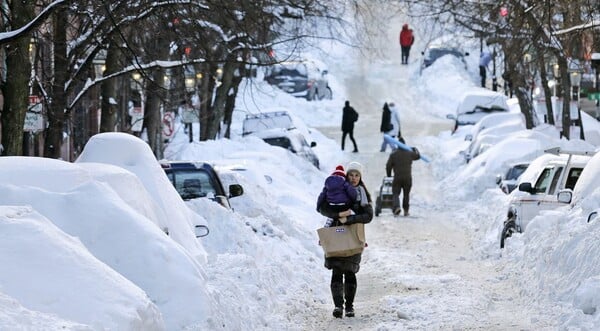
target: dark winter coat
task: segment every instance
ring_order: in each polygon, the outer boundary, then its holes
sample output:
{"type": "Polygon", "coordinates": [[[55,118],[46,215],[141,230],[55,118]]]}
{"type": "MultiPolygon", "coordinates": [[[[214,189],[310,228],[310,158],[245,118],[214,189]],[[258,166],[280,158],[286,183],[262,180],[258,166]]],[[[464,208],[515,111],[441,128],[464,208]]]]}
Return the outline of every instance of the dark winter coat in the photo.
{"type": "Polygon", "coordinates": [[[325,202],[332,204],[347,204],[348,206],[352,205],[352,202],[356,201],[357,194],[357,190],[342,176],[334,175],[330,175],[325,181],[324,186],[322,191],[319,195],[317,201],[317,209],[325,202]]]}
{"type": "MultiPolygon", "coordinates": [[[[361,223],[365,224],[370,223],[373,217],[373,208],[370,200],[369,203],[363,206],[359,202],[355,202],[351,208],[355,214],[347,217],[347,221],[343,224],[337,220],[338,216],[338,213],[329,211],[325,208],[320,208],[319,210],[322,215],[334,219],[332,226],[348,225],[357,223],[361,223]]],[[[346,257],[329,257],[325,258],[324,266],[328,269],[336,268],[343,272],[348,271],[355,273],[359,272],[362,253],[360,253],[346,257]]]]}
{"type": "Polygon", "coordinates": [[[393,126],[391,122],[391,113],[387,103],[385,103],[383,107],[382,117],[381,122],[380,128],[380,132],[387,132],[393,130],[393,126]]]}
{"type": "Polygon", "coordinates": [[[358,119],[358,114],[354,109],[354,108],[348,105],[346,105],[343,109],[342,123],[342,127],[341,128],[343,132],[352,132],[354,127],[354,121],[355,123],[358,119]]]}
{"type": "Polygon", "coordinates": [[[389,157],[386,164],[386,176],[391,177],[393,169],[394,178],[393,183],[393,188],[399,188],[401,184],[407,182],[412,181],[412,162],[420,158],[420,153],[414,146],[412,151],[408,151],[400,148],[396,149],[389,157]]]}

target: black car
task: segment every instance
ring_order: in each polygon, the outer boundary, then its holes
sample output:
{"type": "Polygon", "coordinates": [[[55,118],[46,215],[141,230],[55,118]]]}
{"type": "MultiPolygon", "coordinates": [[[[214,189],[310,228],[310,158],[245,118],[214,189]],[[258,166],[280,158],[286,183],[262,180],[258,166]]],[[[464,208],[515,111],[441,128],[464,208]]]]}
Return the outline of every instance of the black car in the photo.
{"type": "Polygon", "coordinates": [[[421,53],[424,57],[421,66],[421,71],[432,64],[438,59],[446,55],[452,55],[461,60],[464,65],[466,70],[467,65],[464,57],[469,55],[469,53],[461,51],[457,48],[449,46],[437,45],[430,45],[421,53]]]}
{"type": "Polygon", "coordinates": [[[229,198],[239,196],[243,194],[243,189],[241,185],[237,184],[233,184],[229,185],[229,194],[227,194],[217,173],[213,167],[209,164],[204,162],[182,161],[161,161],[160,163],[167,176],[177,191],[184,200],[188,200],[198,198],[208,198],[219,203],[226,208],[231,209],[229,198]]]}
{"type": "Polygon", "coordinates": [[[332,91],[328,84],[328,71],[314,61],[306,60],[301,61],[289,61],[276,64],[268,68],[264,78],[269,84],[274,85],[286,92],[297,97],[305,98],[309,101],[313,100],[332,99],[332,91]]]}

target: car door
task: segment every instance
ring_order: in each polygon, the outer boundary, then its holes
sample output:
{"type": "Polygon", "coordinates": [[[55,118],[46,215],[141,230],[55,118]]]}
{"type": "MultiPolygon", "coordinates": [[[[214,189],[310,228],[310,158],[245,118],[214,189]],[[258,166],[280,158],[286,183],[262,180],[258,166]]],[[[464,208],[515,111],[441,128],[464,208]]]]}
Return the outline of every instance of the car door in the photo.
{"type": "Polygon", "coordinates": [[[557,181],[560,176],[556,171],[556,167],[553,165],[548,165],[544,169],[537,178],[535,184],[532,188],[532,192],[517,201],[516,206],[518,210],[518,214],[517,225],[523,230],[532,218],[536,216],[542,208],[547,208],[548,201],[547,199],[547,193],[550,189],[554,181],[557,181]]]}

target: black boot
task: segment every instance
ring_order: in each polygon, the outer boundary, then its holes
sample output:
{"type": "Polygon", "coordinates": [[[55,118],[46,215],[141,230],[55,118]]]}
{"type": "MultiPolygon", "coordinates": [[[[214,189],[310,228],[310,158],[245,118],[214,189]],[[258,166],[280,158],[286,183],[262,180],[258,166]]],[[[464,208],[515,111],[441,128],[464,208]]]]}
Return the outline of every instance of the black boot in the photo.
{"type": "Polygon", "coordinates": [[[341,318],[343,314],[344,292],[343,284],[339,283],[332,283],[330,287],[331,287],[331,290],[335,308],[333,311],[333,316],[337,318],[341,318]]]}
{"type": "Polygon", "coordinates": [[[353,307],[353,303],[356,292],[357,286],[356,284],[346,283],[344,285],[345,303],[346,317],[354,317],[355,315],[353,307]]]}

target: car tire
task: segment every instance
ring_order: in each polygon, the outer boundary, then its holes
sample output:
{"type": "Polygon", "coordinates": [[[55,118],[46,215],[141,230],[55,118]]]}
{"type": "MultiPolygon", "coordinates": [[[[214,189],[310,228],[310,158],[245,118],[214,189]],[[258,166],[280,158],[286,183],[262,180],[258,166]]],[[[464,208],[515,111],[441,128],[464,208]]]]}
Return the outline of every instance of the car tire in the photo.
{"type": "Polygon", "coordinates": [[[382,209],[381,202],[381,197],[378,196],[376,199],[375,210],[375,216],[379,216],[379,213],[380,215],[382,209]]]}
{"type": "Polygon", "coordinates": [[[500,249],[504,248],[506,239],[510,237],[511,237],[512,234],[516,232],[516,227],[514,218],[509,218],[505,223],[501,233],[500,244],[500,249]]]}

